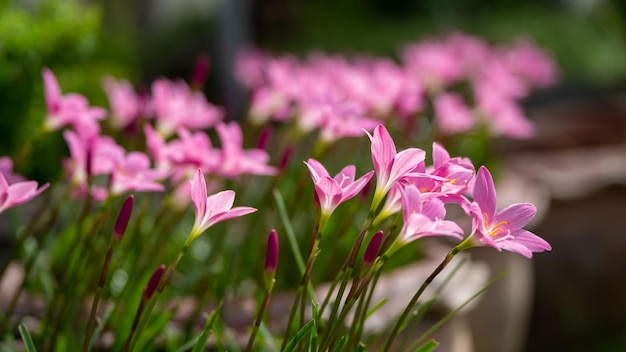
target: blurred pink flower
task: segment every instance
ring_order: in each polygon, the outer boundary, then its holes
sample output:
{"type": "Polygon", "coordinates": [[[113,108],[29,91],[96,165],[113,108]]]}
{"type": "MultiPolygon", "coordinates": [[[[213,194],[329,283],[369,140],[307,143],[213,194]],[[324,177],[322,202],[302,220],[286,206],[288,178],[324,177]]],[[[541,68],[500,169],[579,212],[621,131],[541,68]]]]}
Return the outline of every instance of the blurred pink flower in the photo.
{"type": "Polygon", "coordinates": [[[337,207],[345,201],[352,198],[360,192],[370,180],[373,175],[373,171],[366,173],[355,181],[355,175],[356,169],[354,165],[349,165],[343,168],[334,178],[330,176],[325,167],[315,159],[309,159],[306,164],[310,172],[315,187],[316,199],[320,207],[322,218],[327,220],[337,207]]]}
{"type": "Polygon", "coordinates": [[[47,116],[45,122],[45,129],[51,131],[59,129],[65,126],[70,125],[80,134],[91,136],[98,134],[101,129],[97,121],[106,118],[106,110],[99,107],[90,107],[86,98],[80,94],[72,93],[63,96],[56,78],[50,69],[44,67],[42,74],[44,83],[45,99],[47,111],[47,116]]]}
{"type": "Polygon", "coordinates": [[[439,130],[446,135],[461,133],[471,130],[475,124],[475,120],[470,109],[468,107],[461,96],[455,93],[442,93],[436,97],[433,103],[435,112],[436,122],[439,130]]]}
{"type": "Polygon", "coordinates": [[[140,116],[144,113],[143,108],[145,104],[135,91],[131,84],[126,80],[116,80],[112,77],[108,76],[103,79],[102,85],[106,93],[112,113],[111,118],[111,122],[115,128],[123,128],[131,124],[140,116]]]}
{"type": "Polygon", "coordinates": [[[472,236],[475,245],[489,246],[501,250],[516,252],[530,258],[533,252],[540,252],[551,250],[551,246],[543,239],[529,231],[522,229],[536,214],[536,207],[528,203],[521,203],[513,204],[499,211],[496,211],[496,191],[491,174],[485,167],[481,167],[477,174],[473,193],[474,201],[471,209],[474,214],[472,236]]]}
{"type": "Polygon", "coordinates": [[[142,152],[132,151],[125,155],[117,161],[116,166],[111,175],[110,191],[112,195],[120,195],[132,191],[137,192],[158,191],[162,191],[166,188],[159,182],[169,174],[167,172],[151,169],[149,157],[142,152]]]}
{"type": "Polygon", "coordinates": [[[25,178],[19,174],[13,173],[13,163],[10,157],[6,156],[2,156],[4,157],[0,157],[0,171],[4,176],[9,185],[17,182],[25,181],[25,178]]]}
{"type": "Polygon", "coordinates": [[[9,184],[3,173],[0,171],[0,214],[9,208],[28,202],[49,187],[48,183],[38,188],[38,183],[35,181],[22,181],[9,184]]]}
{"type": "Polygon", "coordinates": [[[152,100],[156,121],[156,129],[163,137],[167,138],[179,128],[200,129],[211,127],[223,118],[223,112],[217,107],[207,102],[206,98],[200,91],[192,91],[186,83],[182,81],[172,81],[165,79],[158,79],[152,83],[152,100]]]}
{"type": "Polygon", "coordinates": [[[199,168],[191,181],[191,197],[195,212],[195,221],[188,240],[186,241],[190,243],[207,229],[217,223],[226,220],[242,216],[257,211],[257,209],[250,207],[233,207],[235,192],[231,190],[222,191],[207,197],[206,181],[204,175],[199,168]]]}
{"type": "Polygon", "coordinates": [[[277,170],[275,167],[268,165],[269,159],[269,155],[265,150],[259,149],[253,149],[243,150],[243,138],[241,128],[239,124],[235,122],[225,123],[220,123],[215,127],[221,142],[221,156],[219,164],[217,166],[216,172],[227,177],[234,178],[240,175],[246,174],[271,176],[276,174],[277,170]]]}

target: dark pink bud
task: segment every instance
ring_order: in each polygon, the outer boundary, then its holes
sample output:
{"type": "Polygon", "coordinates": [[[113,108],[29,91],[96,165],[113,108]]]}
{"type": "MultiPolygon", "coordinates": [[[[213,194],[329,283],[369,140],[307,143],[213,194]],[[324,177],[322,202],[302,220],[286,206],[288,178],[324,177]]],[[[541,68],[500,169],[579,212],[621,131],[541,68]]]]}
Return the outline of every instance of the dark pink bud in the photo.
{"type": "Polygon", "coordinates": [[[287,146],[281,158],[279,165],[279,169],[281,170],[285,170],[291,158],[291,155],[293,151],[293,149],[291,146],[287,146]]]}
{"type": "Polygon", "coordinates": [[[264,127],[259,136],[258,140],[256,144],[256,149],[259,149],[266,150],[267,145],[270,137],[273,131],[273,127],[269,125],[264,127]]]}
{"type": "Polygon", "coordinates": [[[191,80],[191,85],[196,88],[201,88],[204,84],[208,76],[210,61],[210,57],[206,54],[200,54],[196,60],[193,69],[191,80]]]}
{"type": "Polygon", "coordinates": [[[371,239],[368,245],[364,254],[363,261],[363,265],[368,265],[372,263],[376,258],[381,245],[382,240],[383,236],[383,231],[378,231],[371,239]]]}
{"type": "Polygon", "coordinates": [[[132,211],[134,200],[134,196],[130,195],[125,201],[122,206],[118,215],[114,228],[114,235],[121,239],[125,233],[132,211]]]}
{"type": "Polygon", "coordinates": [[[157,288],[160,281],[165,271],[166,267],[164,264],[161,264],[155,271],[152,275],[147,285],[144,290],[143,295],[143,299],[145,300],[149,300],[157,288]]]}
{"type": "Polygon", "coordinates": [[[86,174],[89,179],[92,175],[92,169],[93,167],[92,162],[93,158],[93,154],[92,152],[94,143],[92,139],[87,141],[86,149],[86,153],[85,157],[87,158],[85,160],[86,174]]]}
{"type": "Polygon", "coordinates": [[[276,230],[272,229],[268,237],[267,246],[265,266],[265,272],[275,272],[277,264],[279,249],[278,236],[276,230]]]}

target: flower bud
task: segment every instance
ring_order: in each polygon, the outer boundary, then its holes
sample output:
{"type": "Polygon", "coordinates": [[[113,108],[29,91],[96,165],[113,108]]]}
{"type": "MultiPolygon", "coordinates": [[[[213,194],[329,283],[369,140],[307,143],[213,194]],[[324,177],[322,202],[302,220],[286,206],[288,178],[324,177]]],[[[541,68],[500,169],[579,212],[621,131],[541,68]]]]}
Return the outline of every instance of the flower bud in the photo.
{"type": "Polygon", "coordinates": [[[205,83],[208,75],[210,64],[210,57],[206,54],[202,54],[197,57],[194,65],[191,80],[191,84],[193,88],[197,89],[201,89],[205,83]]]}
{"type": "Polygon", "coordinates": [[[145,288],[143,294],[143,299],[148,301],[156,290],[163,274],[165,272],[166,266],[162,264],[161,264],[154,272],[145,288]]]}
{"type": "Polygon", "coordinates": [[[259,136],[255,147],[258,149],[266,150],[270,137],[271,136],[273,131],[273,127],[270,125],[266,125],[262,130],[259,136]]]}
{"type": "Polygon", "coordinates": [[[118,215],[114,228],[114,234],[118,239],[122,238],[127,227],[131,214],[134,200],[134,196],[130,195],[125,201],[122,206],[118,215]]]}
{"type": "Polygon", "coordinates": [[[382,240],[383,236],[383,231],[378,231],[371,239],[367,247],[363,257],[363,264],[368,265],[372,263],[376,258],[381,245],[382,240]]]}
{"type": "Polygon", "coordinates": [[[265,271],[268,272],[274,273],[276,269],[278,257],[279,248],[278,237],[276,230],[272,229],[268,237],[267,246],[265,266],[265,271]]]}

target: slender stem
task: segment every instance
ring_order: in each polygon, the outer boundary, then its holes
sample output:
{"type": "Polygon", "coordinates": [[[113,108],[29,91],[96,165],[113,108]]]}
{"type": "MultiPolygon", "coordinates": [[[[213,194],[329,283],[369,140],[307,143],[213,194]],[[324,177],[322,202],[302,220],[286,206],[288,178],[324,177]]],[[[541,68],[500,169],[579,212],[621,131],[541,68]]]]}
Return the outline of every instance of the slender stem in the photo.
{"type": "Polygon", "coordinates": [[[150,299],[147,303],[145,311],[140,319],[135,331],[131,328],[128,339],[130,339],[129,347],[123,351],[132,351],[134,348],[139,338],[142,331],[145,327],[158,298],[163,290],[170,277],[176,268],[178,264],[188,249],[190,243],[186,242],[180,250],[175,260],[166,270],[160,280],[156,290],[150,299]]]}
{"type": "Polygon", "coordinates": [[[111,235],[111,242],[107,251],[97,288],[94,297],[89,317],[82,350],[84,352],[88,351],[90,348],[90,342],[95,326],[96,315],[99,302],[104,286],[110,265],[116,242],[115,237],[111,235]]]}
{"type": "Polygon", "coordinates": [[[248,343],[246,348],[246,352],[251,352],[254,344],[255,339],[263,319],[263,317],[268,306],[271,298],[271,294],[274,286],[275,280],[272,280],[270,286],[266,291],[254,326],[249,338],[248,343]]]}
{"type": "Polygon", "coordinates": [[[389,351],[394,340],[401,330],[407,317],[410,313],[413,307],[417,302],[422,294],[425,290],[435,278],[449,263],[460,250],[459,250],[458,246],[450,250],[450,251],[439,265],[427,278],[422,284],[409,303],[406,307],[393,329],[391,334],[387,340],[386,344],[383,351],[387,352],[389,351]]]}
{"type": "MultiPolygon", "coordinates": [[[[289,339],[289,335],[292,323],[295,316],[295,311],[297,311],[300,300],[305,301],[306,296],[306,288],[308,287],[309,283],[310,274],[314,263],[318,253],[319,242],[321,238],[321,232],[318,231],[319,227],[319,222],[314,230],[315,234],[312,238],[306,267],[299,286],[291,309],[290,316],[286,329],[281,350],[284,350],[289,339]]],[[[301,326],[302,326],[304,317],[300,316],[301,326]]],[[[302,308],[301,313],[302,316],[304,311],[302,308]]],[[[315,299],[313,295],[311,299],[315,299]]]]}

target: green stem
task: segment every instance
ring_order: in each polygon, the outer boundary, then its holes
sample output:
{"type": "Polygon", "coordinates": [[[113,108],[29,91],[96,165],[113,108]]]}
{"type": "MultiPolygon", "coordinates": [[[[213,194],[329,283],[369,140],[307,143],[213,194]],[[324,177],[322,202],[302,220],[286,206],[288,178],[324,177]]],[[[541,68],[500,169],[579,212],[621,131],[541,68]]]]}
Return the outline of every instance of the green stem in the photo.
{"type": "Polygon", "coordinates": [[[263,317],[268,306],[271,298],[271,294],[274,286],[275,280],[272,280],[270,285],[265,294],[254,326],[249,338],[246,349],[246,352],[252,352],[253,345],[257,334],[263,319],[263,317]]]}
{"type": "Polygon", "coordinates": [[[173,272],[184,255],[187,251],[190,243],[185,242],[174,261],[166,270],[160,280],[156,290],[153,295],[147,303],[145,311],[139,321],[136,330],[131,329],[127,340],[130,340],[129,346],[122,351],[132,351],[134,348],[139,338],[141,333],[145,327],[152,311],[160,295],[173,272]]]}
{"type": "Polygon", "coordinates": [[[425,290],[432,282],[436,277],[449,263],[454,257],[454,256],[460,252],[458,246],[450,250],[450,251],[439,265],[427,278],[422,284],[409,303],[406,307],[393,329],[391,334],[387,340],[386,344],[383,351],[388,352],[390,349],[393,342],[396,337],[400,332],[403,327],[404,323],[406,319],[410,313],[413,307],[417,302],[422,294],[425,290]]]}
{"type": "Polygon", "coordinates": [[[82,351],[85,352],[90,349],[90,342],[95,326],[97,308],[99,303],[106,279],[110,265],[116,242],[115,237],[112,235],[110,244],[106,254],[97,288],[94,297],[90,313],[88,320],[82,351]]]}

